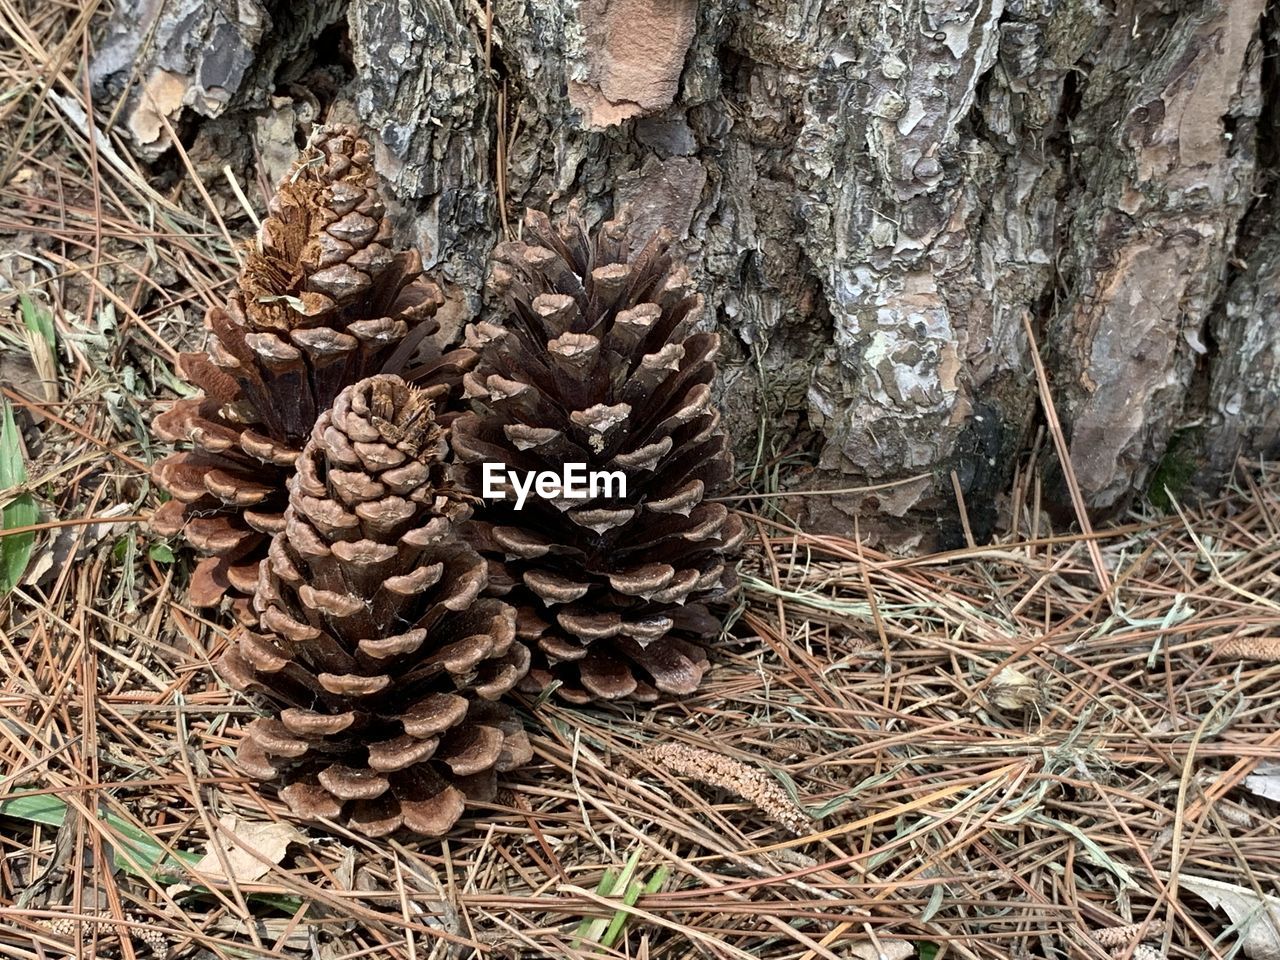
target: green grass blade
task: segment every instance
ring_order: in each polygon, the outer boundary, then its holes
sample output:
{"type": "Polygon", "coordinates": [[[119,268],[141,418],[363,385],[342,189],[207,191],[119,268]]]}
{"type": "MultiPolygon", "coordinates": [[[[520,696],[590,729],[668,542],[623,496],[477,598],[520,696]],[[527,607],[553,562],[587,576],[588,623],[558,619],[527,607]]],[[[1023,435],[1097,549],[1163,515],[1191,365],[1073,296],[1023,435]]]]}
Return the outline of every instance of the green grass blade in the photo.
{"type": "Polygon", "coordinates": [[[32,332],[41,336],[53,351],[56,347],[56,334],[52,315],[41,308],[27,295],[19,295],[20,311],[24,325],[32,332]]]}
{"type": "MultiPolygon", "coordinates": [[[[663,866],[658,868],[646,884],[633,883],[628,886],[622,901],[629,907],[634,906],[640,896],[657,892],[665,882],[670,872],[669,867],[663,866]]],[[[608,929],[599,942],[606,948],[613,948],[623,932],[629,912],[620,910],[615,913],[608,929]]]]}
{"type": "MultiPolygon", "coordinates": [[[[128,822],[109,812],[101,817],[112,828],[103,837],[114,847],[117,854],[115,861],[120,870],[135,876],[148,876],[161,884],[189,881],[192,875],[185,869],[200,862],[204,857],[195,853],[166,847],[128,822]]],[[[48,793],[23,795],[0,800],[0,815],[53,827],[61,827],[67,817],[68,803],[48,793]]],[[[301,898],[269,894],[251,894],[248,899],[288,913],[296,913],[302,905],[301,898]]],[[[208,893],[207,887],[196,886],[191,889],[194,894],[208,893]]]]}
{"type": "MultiPolygon", "coordinates": [[[[579,945],[585,942],[597,942],[606,925],[607,921],[601,918],[584,917],[578,925],[575,931],[575,944],[579,945]]],[[[618,877],[617,873],[607,867],[595,891],[600,896],[607,897],[611,895],[618,877]]]]}
{"type": "MultiPolygon", "coordinates": [[[[19,583],[31,556],[35,538],[35,532],[7,535],[3,532],[33,525],[38,522],[39,514],[34,497],[29,493],[20,493],[0,509],[0,596],[9,593],[19,583]]],[[[27,475],[18,431],[12,409],[8,402],[4,400],[0,430],[0,491],[19,487],[26,483],[27,475]]]]}
{"type": "MultiPolygon", "coordinates": [[[[144,833],[118,817],[109,813],[104,818],[114,834],[108,833],[106,838],[124,854],[116,859],[120,868],[136,876],[146,875],[163,882],[174,882],[187,876],[182,866],[190,866],[200,861],[201,856],[183,851],[169,851],[144,833]]],[[[54,827],[62,826],[69,808],[66,802],[51,794],[34,794],[0,800],[0,815],[6,816],[54,827]]]]}
{"type": "MultiPolygon", "coordinates": [[[[637,847],[628,860],[620,875],[614,879],[611,871],[607,871],[596,891],[601,897],[615,896],[619,891],[623,891],[623,902],[632,905],[639,894],[639,888],[632,894],[632,882],[643,848],[637,847]]],[[[581,934],[575,946],[580,946],[585,943],[605,943],[601,936],[607,936],[607,930],[613,930],[620,921],[624,923],[627,915],[624,910],[615,913],[611,921],[606,918],[590,918],[584,931],[580,925],[581,934]]]]}

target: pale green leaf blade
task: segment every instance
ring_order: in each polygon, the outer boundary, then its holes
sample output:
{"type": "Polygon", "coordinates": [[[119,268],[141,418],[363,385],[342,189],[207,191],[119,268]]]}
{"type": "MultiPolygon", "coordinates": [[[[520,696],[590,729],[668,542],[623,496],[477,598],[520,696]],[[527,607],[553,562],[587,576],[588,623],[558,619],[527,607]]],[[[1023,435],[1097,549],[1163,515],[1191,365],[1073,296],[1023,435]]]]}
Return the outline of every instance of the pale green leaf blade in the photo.
{"type": "MultiPolygon", "coordinates": [[[[7,531],[31,526],[37,523],[40,515],[34,498],[30,493],[21,493],[6,503],[0,511],[0,596],[9,593],[20,581],[29,561],[35,538],[34,531],[6,535],[7,531]]],[[[21,487],[27,480],[27,473],[22,454],[22,448],[12,408],[7,401],[3,403],[3,416],[0,420],[0,491],[21,487]]]]}
{"type": "Polygon", "coordinates": [[[26,295],[20,295],[19,300],[21,316],[24,324],[28,330],[41,336],[52,350],[56,346],[56,332],[51,314],[39,307],[33,299],[26,295]]]}

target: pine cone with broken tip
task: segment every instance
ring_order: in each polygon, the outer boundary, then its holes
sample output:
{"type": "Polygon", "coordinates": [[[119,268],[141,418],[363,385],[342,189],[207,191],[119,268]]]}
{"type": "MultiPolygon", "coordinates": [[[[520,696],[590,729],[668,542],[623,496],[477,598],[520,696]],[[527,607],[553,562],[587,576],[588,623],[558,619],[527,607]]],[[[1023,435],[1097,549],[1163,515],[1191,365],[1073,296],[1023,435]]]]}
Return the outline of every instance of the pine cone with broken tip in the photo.
{"type": "Polygon", "coordinates": [[[734,461],[710,392],[720,338],[715,334],[689,332],[701,305],[684,270],[673,266],[666,240],[656,237],[631,257],[627,229],[619,222],[607,222],[592,236],[575,223],[553,227],[545,215],[529,213],[522,241],[500,245],[492,280],[509,304],[504,328],[481,322],[468,328],[468,344],[481,354],[478,367],[463,378],[473,409],[453,423],[451,442],[470,493],[482,493],[482,463],[491,462],[515,471],[560,471],[567,462],[584,463],[587,470],[621,471],[628,478],[625,498],[586,500],[529,498],[519,512],[510,500],[487,501],[468,535],[496,568],[490,579],[511,589],[508,598],[520,607],[519,632],[534,648],[535,663],[522,687],[531,693],[559,680],[558,694],[571,702],[628,697],[644,700],[696,691],[709,662],[702,644],[721,630],[704,603],[736,590],[735,555],[744,538],[744,523],[722,504],[708,500],[727,486],[734,461]]]}
{"type": "MultiPolygon", "coordinates": [[[[188,597],[197,606],[215,605],[228,590],[246,607],[270,536],[281,530],[287,477],[318,416],[344,388],[373,373],[398,371],[438,325],[433,317],[443,300],[438,286],[422,276],[416,251],[394,252],[368,143],[344,127],[319,133],[278,186],[256,244],[252,246],[225,308],[211,308],[204,319],[212,335],[206,353],[182,354],[177,369],[203,394],[179,401],[152,422],[156,437],[192,446],[161,460],[153,470],[158,483],[174,498],[157,509],[151,525],[162,535],[180,534],[206,557],[196,566],[188,597]]],[[[470,350],[428,350],[414,377],[440,404],[476,359],[470,350]]]]}
{"type": "Polygon", "coordinates": [[[280,795],[298,817],[335,819],[374,837],[403,828],[433,837],[448,832],[461,814],[465,799],[492,799],[498,774],[527,762],[532,752],[515,712],[496,701],[526,674],[530,652],[515,636],[515,612],[505,601],[480,595],[487,583],[486,562],[458,536],[458,525],[472,509],[443,479],[447,444],[426,396],[393,376],[375,376],[343,391],[315,425],[290,484],[283,529],[273,537],[254,600],[261,630],[241,629],[218,669],[230,685],[251,695],[272,712],[249,724],[237,755],[242,770],[257,778],[285,781],[280,795]]]}

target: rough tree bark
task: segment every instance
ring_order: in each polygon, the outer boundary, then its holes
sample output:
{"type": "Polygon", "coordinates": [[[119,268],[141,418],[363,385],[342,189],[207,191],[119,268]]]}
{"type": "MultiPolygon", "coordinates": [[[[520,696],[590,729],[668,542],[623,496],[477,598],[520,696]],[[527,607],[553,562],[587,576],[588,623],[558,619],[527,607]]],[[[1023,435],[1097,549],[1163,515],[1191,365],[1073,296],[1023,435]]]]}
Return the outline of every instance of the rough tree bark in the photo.
{"type": "Polygon", "coordinates": [[[1268,194],[1276,171],[1276,23],[1262,0],[864,0],[736,4],[717,0],[335,0],[301,9],[277,0],[122,0],[107,27],[93,78],[104,109],[123,99],[128,129],[155,156],[166,147],[157,110],[207,151],[246,150],[250,133],[268,158],[318,111],[361,121],[378,139],[380,168],[400,206],[400,223],[451,287],[458,321],[482,308],[485,257],[525,205],[558,211],[575,202],[593,219],[624,203],[645,223],[668,226],[683,242],[729,348],[721,389],[742,460],[796,488],[889,487],[799,501],[809,525],[848,531],[857,512],[862,531],[897,549],[954,544],[960,537],[953,470],[979,538],[994,524],[997,500],[1040,417],[1024,317],[1035,328],[1084,498],[1101,516],[1124,508],[1153,482],[1192,472],[1202,490],[1215,486],[1241,457],[1274,455],[1280,445],[1280,329],[1272,322],[1280,295],[1280,239],[1268,194]]]}

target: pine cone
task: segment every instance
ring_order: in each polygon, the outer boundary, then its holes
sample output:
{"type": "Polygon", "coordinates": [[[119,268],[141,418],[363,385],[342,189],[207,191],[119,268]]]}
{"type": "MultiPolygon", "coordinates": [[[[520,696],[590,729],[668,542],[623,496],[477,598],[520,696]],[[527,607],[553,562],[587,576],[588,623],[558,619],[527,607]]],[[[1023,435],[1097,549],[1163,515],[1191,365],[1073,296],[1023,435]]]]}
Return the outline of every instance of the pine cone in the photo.
{"type": "MultiPolygon", "coordinates": [[[[153,471],[159,484],[173,496],[153,516],[153,527],[164,536],[180,533],[207,558],[197,566],[188,595],[197,606],[214,605],[228,589],[250,595],[270,536],[281,530],[286,478],[317,417],[343,388],[382,370],[395,372],[438,326],[432,317],[443,300],[438,286],[421,276],[417,252],[392,252],[390,223],[381,202],[369,144],[344,127],[319,134],[278,186],[256,245],[252,246],[225,309],[213,307],[205,317],[212,336],[206,353],[182,354],[177,369],[204,394],[178,402],[153,422],[153,433],[162,440],[191,443],[193,448],[162,459],[153,471]]],[[[440,399],[476,359],[469,350],[430,355],[416,378],[440,399]]]]}
{"type": "Polygon", "coordinates": [[[375,376],[343,391],[316,423],[289,486],[289,505],[261,572],[254,601],[262,632],[243,628],[218,669],[231,686],[256,696],[273,714],[250,723],[238,752],[239,765],[253,777],[286,781],[280,795],[298,817],[335,819],[376,837],[403,827],[431,836],[447,833],[462,812],[464,798],[492,799],[498,774],[528,761],[531,751],[519,720],[509,708],[493,701],[512,688],[529,668],[529,650],[515,638],[515,612],[500,599],[480,597],[487,581],[485,560],[457,537],[457,526],[471,511],[442,481],[446,443],[425,393],[408,388],[397,376],[375,376]]]}
{"type": "Polygon", "coordinates": [[[666,240],[656,237],[631,258],[625,226],[610,221],[591,238],[579,224],[553,228],[545,215],[529,213],[522,242],[502,244],[496,253],[493,283],[509,304],[505,328],[483,323],[468,328],[468,343],[482,355],[478,369],[463,378],[474,408],[455,422],[451,441],[471,493],[481,493],[481,465],[489,461],[517,471],[562,471],[565,462],[585,463],[587,470],[622,471],[628,480],[624,499],[530,499],[516,512],[512,500],[489,501],[469,536],[491,560],[495,587],[505,581],[520,609],[518,632],[535,646],[536,663],[522,687],[532,693],[558,679],[560,695],[571,702],[620,697],[655,700],[659,691],[684,695],[696,690],[709,662],[699,642],[715,635],[721,626],[703,603],[737,588],[732,560],[745,535],[740,518],[709,498],[722,490],[732,475],[733,459],[710,393],[720,338],[714,333],[689,333],[701,305],[683,269],[673,268],[666,240]]]}

